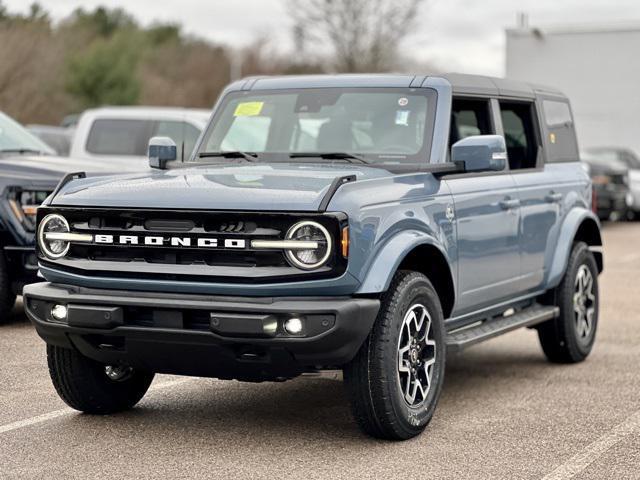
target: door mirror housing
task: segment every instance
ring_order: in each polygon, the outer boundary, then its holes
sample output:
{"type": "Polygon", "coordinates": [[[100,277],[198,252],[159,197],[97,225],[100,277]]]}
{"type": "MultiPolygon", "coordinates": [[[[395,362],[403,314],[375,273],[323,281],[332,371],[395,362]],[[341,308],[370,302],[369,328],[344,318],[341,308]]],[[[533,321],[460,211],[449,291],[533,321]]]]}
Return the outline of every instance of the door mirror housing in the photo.
{"type": "Polygon", "coordinates": [[[452,162],[461,164],[466,172],[503,171],[506,167],[507,157],[506,144],[503,136],[497,135],[480,135],[467,137],[455,143],[452,147],[451,158],[452,162]]]}
{"type": "Polygon", "coordinates": [[[149,140],[148,149],[148,159],[150,168],[163,169],[167,169],[167,163],[177,160],[177,147],[175,142],[171,138],[167,137],[157,136],[158,137],[153,137],[149,140]]]}

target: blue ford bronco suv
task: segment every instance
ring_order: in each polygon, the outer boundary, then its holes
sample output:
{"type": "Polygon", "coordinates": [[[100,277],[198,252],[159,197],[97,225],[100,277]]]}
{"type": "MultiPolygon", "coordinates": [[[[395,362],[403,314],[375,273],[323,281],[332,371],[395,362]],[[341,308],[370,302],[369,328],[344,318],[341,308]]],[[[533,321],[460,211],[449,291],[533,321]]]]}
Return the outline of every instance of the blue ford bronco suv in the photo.
{"type": "Polygon", "coordinates": [[[443,385],[446,354],[521,327],[536,328],[545,355],[553,362],[573,363],[584,360],[593,346],[598,319],[598,276],[603,267],[599,223],[591,208],[592,185],[580,162],[569,101],[557,91],[504,80],[470,76],[353,75],[252,78],[233,83],[222,94],[189,161],[179,162],[175,143],[167,137],[154,137],[149,144],[150,173],[91,178],[69,175],[38,210],[39,268],[46,282],[29,285],[24,290],[26,311],[46,344],[50,374],[58,393],[72,408],[101,415],[131,408],[144,396],[156,372],[255,381],[278,381],[328,369],[342,369],[355,419],[364,432],[383,439],[407,439],[421,433],[432,417],[443,385]]]}

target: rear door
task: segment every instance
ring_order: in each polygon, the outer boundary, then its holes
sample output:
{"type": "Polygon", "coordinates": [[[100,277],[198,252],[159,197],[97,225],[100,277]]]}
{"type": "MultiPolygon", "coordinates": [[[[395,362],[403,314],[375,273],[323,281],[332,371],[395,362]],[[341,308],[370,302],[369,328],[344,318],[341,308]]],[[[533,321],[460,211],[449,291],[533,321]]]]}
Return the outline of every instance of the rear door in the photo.
{"type": "Polygon", "coordinates": [[[545,158],[550,152],[544,148],[543,136],[547,136],[551,145],[556,145],[555,156],[563,161],[575,154],[574,161],[577,161],[577,153],[566,145],[568,141],[566,131],[572,131],[572,126],[566,124],[566,115],[570,116],[567,103],[565,114],[562,105],[551,105],[554,127],[548,131],[543,111],[548,108],[546,104],[530,101],[500,100],[500,107],[502,124],[507,145],[507,152],[510,169],[518,189],[518,196],[521,202],[520,233],[520,289],[524,292],[539,288],[544,281],[547,262],[545,257],[554,250],[550,246],[555,245],[564,209],[563,203],[571,189],[570,176],[560,168],[545,164],[545,158]]]}
{"type": "MultiPolygon", "coordinates": [[[[458,291],[455,315],[461,315],[494,304],[501,299],[512,296],[517,288],[516,281],[520,273],[519,240],[518,236],[520,211],[515,182],[506,169],[502,172],[472,173],[448,176],[445,180],[451,191],[454,200],[458,255],[458,291]]],[[[451,144],[469,135],[494,134],[496,130],[491,112],[497,110],[488,99],[453,99],[450,139],[451,144]]]]}

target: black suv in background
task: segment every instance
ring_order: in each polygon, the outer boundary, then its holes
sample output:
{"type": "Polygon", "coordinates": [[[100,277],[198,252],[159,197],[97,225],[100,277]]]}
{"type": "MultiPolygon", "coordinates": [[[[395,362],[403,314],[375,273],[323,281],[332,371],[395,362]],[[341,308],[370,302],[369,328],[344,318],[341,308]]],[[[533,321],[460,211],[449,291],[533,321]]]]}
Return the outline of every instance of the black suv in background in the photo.
{"type": "Polygon", "coordinates": [[[629,217],[640,218],[640,159],[637,154],[628,148],[614,147],[597,147],[586,150],[587,155],[592,158],[600,164],[611,164],[617,173],[622,169],[626,170],[626,174],[623,180],[628,186],[628,190],[625,194],[625,207],[621,213],[629,217]]]}
{"type": "Polygon", "coordinates": [[[594,201],[596,212],[600,220],[617,219],[624,219],[628,216],[632,202],[628,178],[629,167],[620,159],[607,153],[600,149],[593,149],[582,153],[581,157],[586,166],[592,180],[594,191],[594,201]]]}
{"type": "Polygon", "coordinates": [[[77,160],[55,156],[54,150],[11,118],[0,112],[0,324],[8,320],[17,295],[21,294],[23,285],[37,281],[38,265],[35,250],[36,209],[45,198],[50,195],[65,173],[81,171],[94,174],[107,173],[109,167],[101,161],[77,160]]]}

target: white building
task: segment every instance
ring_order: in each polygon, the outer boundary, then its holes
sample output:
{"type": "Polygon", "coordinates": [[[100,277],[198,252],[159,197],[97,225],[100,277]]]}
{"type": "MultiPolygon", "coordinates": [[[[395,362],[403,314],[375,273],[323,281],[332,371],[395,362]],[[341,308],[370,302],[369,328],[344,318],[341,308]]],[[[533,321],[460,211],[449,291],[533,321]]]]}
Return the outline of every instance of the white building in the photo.
{"type": "Polygon", "coordinates": [[[628,147],[640,153],[640,23],[633,25],[619,26],[532,28],[524,26],[520,28],[507,30],[506,55],[506,73],[508,77],[556,87],[568,95],[572,103],[581,148],[597,146],[613,146],[628,147]]]}

